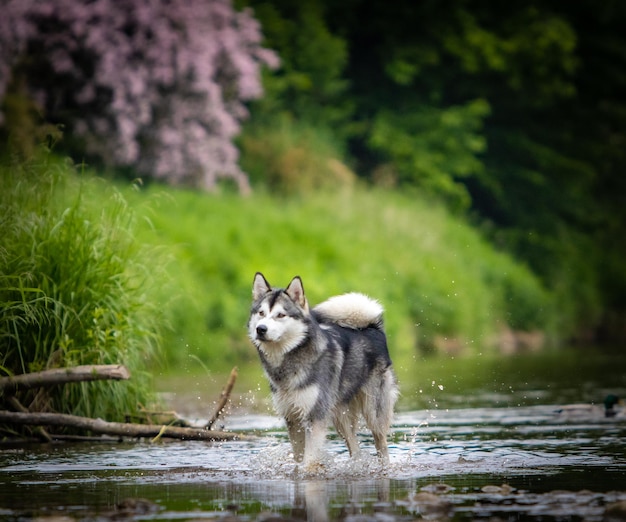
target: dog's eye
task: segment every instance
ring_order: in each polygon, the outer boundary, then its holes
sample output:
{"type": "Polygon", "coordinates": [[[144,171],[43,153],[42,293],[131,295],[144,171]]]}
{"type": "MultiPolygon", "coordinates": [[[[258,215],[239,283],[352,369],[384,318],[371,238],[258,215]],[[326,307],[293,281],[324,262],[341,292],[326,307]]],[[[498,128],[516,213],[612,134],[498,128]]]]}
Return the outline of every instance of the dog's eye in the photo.
{"type": "Polygon", "coordinates": [[[283,318],[287,316],[285,315],[287,314],[280,312],[276,314],[276,316],[278,319],[282,319],[283,318]]]}
{"type": "Polygon", "coordinates": [[[265,312],[262,310],[261,309],[258,313],[258,314],[260,317],[264,317],[265,316],[265,312]]]}

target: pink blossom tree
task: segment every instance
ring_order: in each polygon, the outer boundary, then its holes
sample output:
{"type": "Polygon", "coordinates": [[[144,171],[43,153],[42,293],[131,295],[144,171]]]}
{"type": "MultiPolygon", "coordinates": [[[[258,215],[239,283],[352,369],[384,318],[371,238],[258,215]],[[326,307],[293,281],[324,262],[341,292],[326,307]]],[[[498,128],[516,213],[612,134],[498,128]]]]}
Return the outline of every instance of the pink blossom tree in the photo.
{"type": "Polygon", "coordinates": [[[230,0],[76,0],[3,0],[0,21],[0,100],[5,96],[10,79],[18,74],[24,78],[29,94],[42,109],[48,121],[65,123],[72,136],[83,141],[86,152],[100,157],[106,165],[134,167],[140,174],[162,179],[175,184],[182,183],[212,189],[220,177],[234,179],[242,192],[249,189],[247,177],[238,166],[238,151],[232,142],[248,113],[244,102],[262,96],[261,66],[277,67],[277,54],[262,47],[260,26],[249,11],[235,12],[230,0]]]}

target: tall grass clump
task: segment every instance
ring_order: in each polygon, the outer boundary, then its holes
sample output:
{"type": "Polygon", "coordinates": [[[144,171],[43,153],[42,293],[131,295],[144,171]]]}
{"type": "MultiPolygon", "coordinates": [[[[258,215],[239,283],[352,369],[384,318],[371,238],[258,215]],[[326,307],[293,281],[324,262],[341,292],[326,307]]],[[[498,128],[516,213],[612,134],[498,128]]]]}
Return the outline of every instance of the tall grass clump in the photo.
{"type": "Polygon", "coordinates": [[[130,381],[83,383],[55,387],[39,393],[24,392],[18,397],[23,404],[39,411],[51,411],[117,420],[136,413],[139,405],[152,401],[152,384],[145,369],[157,352],[159,341],[159,317],[150,295],[154,272],[159,270],[156,256],[149,257],[133,236],[135,217],[122,196],[103,181],[77,175],[72,166],[44,154],[33,160],[16,164],[5,160],[0,167],[0,323],[0,371],[2,375],[13,375],[53,368],[87,364],[124,364],[132,374],[130,381]]]}

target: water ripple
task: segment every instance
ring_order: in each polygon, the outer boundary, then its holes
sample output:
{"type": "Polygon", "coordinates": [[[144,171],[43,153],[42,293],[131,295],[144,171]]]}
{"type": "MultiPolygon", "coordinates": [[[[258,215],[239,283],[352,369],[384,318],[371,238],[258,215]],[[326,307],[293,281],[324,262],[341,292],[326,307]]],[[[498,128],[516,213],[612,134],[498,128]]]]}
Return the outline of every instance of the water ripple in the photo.
{"type": "Polygon", "coordinates": [[[294,463],[284,427],[276,417],[264,415],[235,416],[225,419],[227,429],[254,432],[257,436],[253,441],[232,441],[220,443],[171,441],[149,442],[110,442],[37,445],[0,449],[0,518],[5,509],[14,519],[28,509],[59,509],[92,517],[94,507],[108,509],[124,496],[146,496],[163,505],[160,511],[150,512],[149,518],[185,518],[192,510],[195,518],[215,518],[231,504],[257,503],[251,512],[306,505],[308,509],[319,502],[326,502],[328,518],[350,519],[350,511],[361,501],[361,512],[388,512],[394,521],[405,515],[446,518],[453,512],[459,516],[490,517],[517,511],[536,517],[578,514],[583,501],[589,521],[602,515],[609,498],[622,499],[626,494],[609,493],[626,473],[625,447],[626,422],[606,419],[567,420],[559,417],[552,406],[513,408],[474,408],[436,411],[421,410],[397,414],[390,439],[390,462],[384,465],[375,457],[372,439],[366,429],[359,434],[363,451],[360,459],[351,459],[342,440],[330,430],[321,466],[312,474],[294,463]],[[572,490],[593,485],[597,493],[569,498],[563,495],[546,496],[544,482],[554,491],[559,486],[572,490]],[[505,482],[514,484],[518,492],[505,495],[489,488],[505,482]],[[449,491],[427,491],[420,496],[420,486],[431,484],[452,484],[449,491]],[[531,485],[534,493],[518,494],[524,485],[531,485]],[[187,506],[181,511],[177,503],[187,506]],[[333,513],[333,505],[341,506],[333,513]]]}

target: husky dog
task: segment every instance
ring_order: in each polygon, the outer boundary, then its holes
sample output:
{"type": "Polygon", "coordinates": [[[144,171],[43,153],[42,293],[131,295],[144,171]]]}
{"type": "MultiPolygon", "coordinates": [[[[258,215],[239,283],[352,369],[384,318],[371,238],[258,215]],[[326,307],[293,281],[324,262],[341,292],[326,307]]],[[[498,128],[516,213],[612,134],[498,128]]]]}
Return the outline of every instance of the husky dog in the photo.
{"type": "Polygon", "coordinates": [[[362,294],[350,293],[332,297],[310,310],[300,277],[294,277],[286,289],[272,288],[262,273],[256,273],[253,285],[253,301],[248,324],[249,336],[257,349],[272,392],[275,409],[285,419],[295,459],[309,467],[317,463],[328,425],[331,420],[339,433],[345,440],[351,456],[358,455],[359,447],[356,435],[357,423],[361,414],[372,433],[378,456],[384,460],[389,460],[386,437],[392,421],[394,404],[399,394],[387,346],[382,320],[383,308],[379,303],[362,294]]]}

